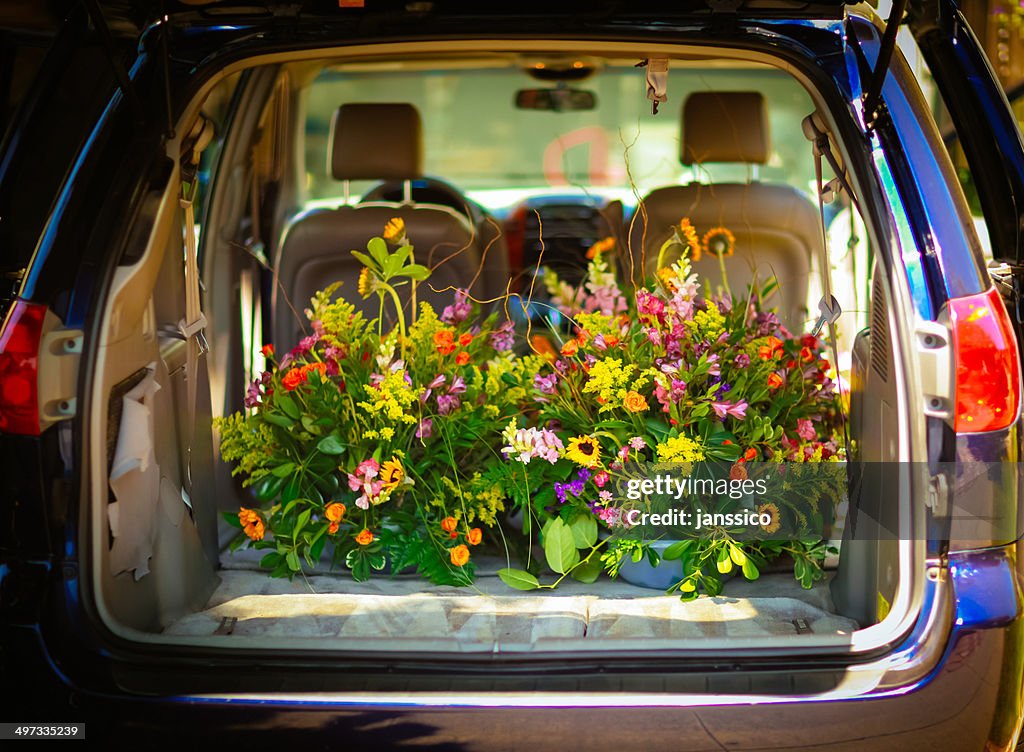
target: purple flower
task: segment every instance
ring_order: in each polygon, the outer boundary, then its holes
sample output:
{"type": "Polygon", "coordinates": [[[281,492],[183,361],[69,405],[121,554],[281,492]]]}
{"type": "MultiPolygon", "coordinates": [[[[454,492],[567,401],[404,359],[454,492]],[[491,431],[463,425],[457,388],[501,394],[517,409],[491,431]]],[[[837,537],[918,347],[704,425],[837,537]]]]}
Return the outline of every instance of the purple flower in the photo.
{"type": "Polygon", "coordinates": [[[555,394],[558,381],[558,375],[554,373],[544,376],[537,374],[534,378],[534,388],[544,394],[555,394]]]}
{"type": "Polygon", "coordinates": [[[426,439],[432,436],[432,431],[433,423],[432,418],[425,418],[420,421],[415,434],[416,438],[426,439]]]}
{"type": "Polygon", "coordinates": [[[504,352],[512,349],[514,342],[514,326],[511,321],[505,321],[492,331],[490,341],[492,347],[499,352],[504,352]]]}
{"type": "Polygon", "coordinates": [[[460,407],[461,403],[461,398],[456,395],[440,395],[437,397],[438,413],[443,416],[449,415],[452,412],[460,407]]]}
{"type": "Polygon", "coordinates": [[[244,399],[244,406],[247,408],[253,408],[260,404],[260,381],[254,381],[248,385],[246,395],[244,399]]]}
{"type": "Polygon", "coordinates": [[[757,336],[762,337],[773,334],[778,330],[780,322],[777,315],[772,312],[758,312],[755,317],[755,322],[757,329],[757,336]]]}
{"type": "Polygon", "coordinates": [[[744,353],[740,353],[734,357],[734,366],[741,368],[745,368],[749,366],[750,362],[750,358],[748,354],[744,353]]]}
{"type": "Polygon", "coordinates": [[[750,406],[744,400],[735,403],[723,402],[712,402],[712,407],[717,417],[723,419],[727,416],[740,420],[744,419],[746,410],[750,406]]]}
{"type": "Polygon", "coordinates": [[[460,289],[456,290],[454,304],[445,307],[442,312],[441,319],[445,324],[458,324],[465,320],[470,314],[472,310],[471,304],[468,301],[468,291],[460,289]]]}
{"type": "Polygon", "coordinates": [[[464,379],[460,376],[456,376],[453,381],[448,390],[448,393],[455,395],[464,393],[467,388],[464,379]]]}

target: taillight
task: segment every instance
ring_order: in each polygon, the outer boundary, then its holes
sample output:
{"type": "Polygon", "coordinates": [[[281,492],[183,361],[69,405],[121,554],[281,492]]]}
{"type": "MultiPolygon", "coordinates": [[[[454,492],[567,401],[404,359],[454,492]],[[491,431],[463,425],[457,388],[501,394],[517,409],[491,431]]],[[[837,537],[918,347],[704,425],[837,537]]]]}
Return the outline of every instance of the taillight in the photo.
{"type": "Polygon", "coordinates": [[[37,435],[41,432],[38,401],[38,371],[39,349],[47,308],[43,305],[19,301],[14,304],[0,330],[0,432],[30,435],[37,435]]]}
{"type": "Polygon", "coordinates": [[[953,349],[956,368],[956,397],[955,430],[959,432],[981,432],[1006,428],[1016,421],[1019,412],[1021,381],[1020,357],[1011,322],[1003,302],[995,288],[990,288],[987,292],[949,300],[953,349]]]}

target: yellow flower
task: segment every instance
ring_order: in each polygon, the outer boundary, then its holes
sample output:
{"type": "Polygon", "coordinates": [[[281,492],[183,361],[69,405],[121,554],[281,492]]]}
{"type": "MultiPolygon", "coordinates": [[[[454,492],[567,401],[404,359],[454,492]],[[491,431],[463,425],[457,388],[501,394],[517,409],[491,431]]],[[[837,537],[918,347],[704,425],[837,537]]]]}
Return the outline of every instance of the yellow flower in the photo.
{"type": "Polygon", "coordinates": [[[678,287],[676,283],[676,274],[670,268],[664,267],[658,270],[657,275],[659,280],[665,289],[669,294],[673,295],[678,291],[678,287]]]}
{"type": "Polygon", "coordinates": [[[394,456],[391,459],[383,463],[381,467],[381,477],[385,489],[392,490],[398,486],[404,478],[404,470],[400,462],[394,456]]]}
{"type": "Polygon", "coordinates": [[[759,514],[769,514],[772,520],[766,525],[761,525],[762,529],[769,534],[776,532],[781,527],[780,512],[778,506],[773,503],[767,503],[759,506],[757,510],[759,514]]]}
{"type": "Polygon", "coordinates": [[[357,292],[364,298],[368,297],[372,292],[370,268],[364,267],[360,273],[357,284],[357,292]]]}
{"type": "Polygon", "coordinates": [[[586,436],[580,436],[569,439],[569,445],[565,452],[565,456],[572,461],[582,466],[592,468],[597,466],[600,461],[600,447],[596,439],[586,436]]]}
{"type": "Polygon", "coordinates": [[[384,229],[383,235],[384,239],[390,243],[397,244],[404,241],[405,233],[405,227],[404,220],[398,216],[388,221],[384,229]]]}
{"type": "Polygon", "coordinates": [[[656,453],[659,460],[663,462],[692,462],[704,460],[704,454],[700,445],[695,441],[684,436],[679,436],[668,439],[656,447],[656,453]]]}
{"type": "Polygon", "coordinates": [[[629,391],[626,395],[623,401],[623,407],[628,411],[634,413],[639,413],[648,410],[649,406],[644,396],[635,391],[629,391]]]}
{"type": "Polygon", "coordinates": [[[631,380],[636,370],[636,366],[632,364],[624,365],[622,359],[612,358],[606,358],[596,362],[591,366],[588,380],[583,389],[584,393],[597,393],[599,402],[602,406],[599,411],[603,412],[619,406],[626,395],[626,387],[631,380]]]}
{"type": "Polygon", "coordinates": [[[708,231],[703,238],[703,246],[705,251],[716,256],[729,257],[733,255],[735,246],[735,236],[727,228],[721,227],[715,227],[708,231]]]}

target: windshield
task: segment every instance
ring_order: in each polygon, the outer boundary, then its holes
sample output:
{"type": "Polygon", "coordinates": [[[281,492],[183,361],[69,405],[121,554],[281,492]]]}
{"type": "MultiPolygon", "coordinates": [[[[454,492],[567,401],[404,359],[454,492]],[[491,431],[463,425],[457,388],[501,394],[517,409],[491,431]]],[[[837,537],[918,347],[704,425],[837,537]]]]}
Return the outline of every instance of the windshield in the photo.
{"type": "MultiPolygon", "coordinates": [[[[700,181],[747,182],[752,177],[809,191],[815,177],[809,148],[799,124],[814,107],[806,91],[789,74],[767,66],[731,63],[729,67],[710,67],[705,60],[701,67],[672,67],[668,77],[668,100],[654,116],[646,93],[645,71],[630,64],[608,65],[585,80],[570,85],[593,92],[597,101],[593,110],[560,112],[516,109],[515,94],[522,88],[555,88],[557,84],[534,81],[518,67],[497,68],[475,67],[404,70],[351,70],[343,67],[324,70],[310,87],[307,102],[305,161],[309,200],[340,199],[343,185],[331,178],[327,168],[331,121],[341,103],[404,102],[414,105],[423,119],[424,174],[449,182],[488,208],[499,209],[538,192],[570,188],[617,197],[632,203],[633,187],[641,195],[657,187],[700,181]],[[680,110],[689,94],[702,91],[759,91],[766,97],[770,125],[771,147],[769,160],[754,173],[744,164],[712,164],[695,170],[679,163],[680,110]]],[[[357,197],[372,184],[352,183],[352,195],[357,197]]]]}

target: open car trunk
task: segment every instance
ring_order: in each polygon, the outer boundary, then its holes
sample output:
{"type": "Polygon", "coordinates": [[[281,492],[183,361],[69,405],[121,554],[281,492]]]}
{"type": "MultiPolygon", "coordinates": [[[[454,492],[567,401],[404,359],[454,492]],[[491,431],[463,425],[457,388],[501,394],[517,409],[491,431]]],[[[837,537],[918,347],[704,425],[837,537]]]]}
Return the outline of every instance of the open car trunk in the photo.
{"type": "MultiPolygon", "coordinates": [[[[200,238],[209,353],[181,335],[177,324],[188,317],[182,260],[184,212],[178,200],[182,166],[148,199],[146,227],[118,271],[107,301],[103,338],[99,346],[88,445],[92,473],[88,533],[92,555],[92,584],[104,624],[122,638],[154,644],[256,649],[436,653],[487,653],[565,657],[591,651],[650,653],[663,648],[725,655],[741,647],[755,655],[872,651],[906,629],[920,591],[921,542],[906,532],[919,526],[913,501],[921,489],[857,485],[840,500],[826,532],[836,550],[825,561],[825,576],[804,589],[785,565],[769,566],[754,580],[727,576],[722,593],[682,601],[678,595],[603,576],[588,584],[567,579],[557,589],[516,592],[498,576],[499,569],[518,565],[498,549],[480,549],[473,586],[432,585],[414,574],[377,572],[366,582],[355,582],[345,566],[332,565],[329,551],[291,578],[270,578],[259,563],[265,552],[230,546],[238,532],[223,516],[259,504],[220,458],[210,426],[214,416],[238,410],[247,379],[255,377],[254,356],[276,322],[269,293],[277,278],[263,273],[252,252],[239,252],[237,237],[253,236],[252,209],[259,213],[266,259],[281,252],[279,233],[302,203],[301,143],[313,132],[303,128],[301,103],[317,73],[329,63],[306,54],[238,74],[224,72],[229,96],[210,84],[188,113],[194,119],[208,94],[233,108],[218,126],[200,238]],[[879,525],[896,535],[853,536],[845,522],[867,497],[879,525]]],[[[906,288],[894,266],[871,257],[888,249],[881,230],[848,207],[844,246],[859,233],[860,268],[832,257],[833,288],[846,312],[839,323],[840,375],[850,391],[846,420],[849,440],[863,462],[894,463],[911,457],[911,437],[922,431],[908,409],[913,382],[907,369],[906,288]]],[[[384,70],[405,55],[414,62],[409,71],[426,70],[442,53],[428,46],[390,51],[383,61],[360,60],[368,51],[348,51],[342,63],[384,70]]],[[[775,64],[761,55],[717,52],[716,64],[761,70],[775,64]]],[[[866,178],[835,134],[832,145],[856,190],[866,178]]],[[[700,50],[666,52],[680,67],[700,70],[700,50]]],[[[780,305],[803,310],[810,329],[817,299],[789,301],[783,294],[780,305]]],[[[826,124],[835,121],[819,92],[806,92],[826,124]]],[[[610,44],[609,66],[640,51],[610,44]]],[[[520,49],[508,42],[508,55],[535,56],[540,43],[520,49]]],[[[172,159],[188,154],[188,135],[173,142],[172,159]]],[[[570,43],[544,43],[562,56],[577,51],[570,43]]],[[[497,525],[510,535],[519,531],[502,516],[497,525]]],[[[821,294],[820,268],[809,289],[821,294]]]]}

